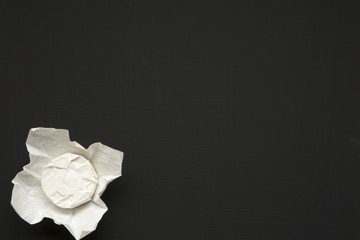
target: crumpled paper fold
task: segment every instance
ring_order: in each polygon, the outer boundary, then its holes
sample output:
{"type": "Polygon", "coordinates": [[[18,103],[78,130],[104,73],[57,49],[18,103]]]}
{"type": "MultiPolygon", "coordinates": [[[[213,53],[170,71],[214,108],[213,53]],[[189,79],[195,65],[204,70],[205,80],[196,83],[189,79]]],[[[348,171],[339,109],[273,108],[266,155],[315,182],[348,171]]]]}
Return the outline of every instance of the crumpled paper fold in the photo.
{"type": "Polygon", "coordinates": [[[121,176],[123,153],[120,151],[99,143],[95,143],[91,145],[86,149],[78,143],[74,141],[70,141],[68,130],[64,129],[46,128],[32,128],[29,133],[26,143],[30,159],[30,163],[25,166],[22,171],[18,173],[12,181],[14,185],[11,200],[11,204],[17,213],[28,223],[33,224],[40,222],[44,217],[52,218],[56,224],[63,224],[71,233],[75,239],[80,239],[87,235],[96,229],[98,223],[108,208],[100,198],[109,183],[116,178],[121,176]]]}

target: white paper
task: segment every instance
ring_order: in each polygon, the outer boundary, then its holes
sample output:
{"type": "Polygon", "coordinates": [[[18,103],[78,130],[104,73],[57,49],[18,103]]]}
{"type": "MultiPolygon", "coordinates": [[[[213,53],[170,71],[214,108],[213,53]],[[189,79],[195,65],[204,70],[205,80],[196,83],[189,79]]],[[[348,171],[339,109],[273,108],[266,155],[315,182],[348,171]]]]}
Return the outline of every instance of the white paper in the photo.
{"type": "Polygon", "coordinates": [[[13,180],[14,187],[12,194],[11,203],[17,213],[26,221],[31,224],[39,223],[44,217],[53,219],[55,223],[64,225],[71,233],[75,239],[80,239],[95,230],[98,223],[107,209],[107,207],[100,197],[110,182],[116,178],[121,176],[123,153],[122,152],[99,143],[94,143],[86,149],[76,142],[70,141],[68,130],[63,129],[45,128],[34,128],[30,130],[26,143],[30,158],[30,163],[24,167],[23,171],[19,172],[13,180]]]}
{"type": "Polygon", "coordinates": [[[62,208],[75,208],[91,200],[98,183],[98,176],[93,166],[90,161],[79,155],[70,153],[67,153],[52,160],[43,168],[41,184],[43,190],[52,203],[62,208]]]}

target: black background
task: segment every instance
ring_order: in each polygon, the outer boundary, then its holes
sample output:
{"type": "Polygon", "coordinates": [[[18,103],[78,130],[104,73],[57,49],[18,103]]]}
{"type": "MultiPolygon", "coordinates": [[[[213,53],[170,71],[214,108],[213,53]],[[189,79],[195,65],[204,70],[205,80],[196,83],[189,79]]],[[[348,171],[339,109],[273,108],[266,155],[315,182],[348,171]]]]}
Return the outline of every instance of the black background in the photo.
{"type": "Polygon", "coordinates": [[[67,230],[48,219],[32,226],[21,219],[10,206],[12,179],[28,161],[25,141],[30,128],[39,126],[70,129],[71,138],[86,146],[98,141],[124,151],[123,176],[110,184],[103,198],[109,208],[95,231],[84,239],[360,239],[360,233],[360,166],[359,159],[360,133],[359,42],[360,10],[358,1],[317,2],[291,1],[216,1],[139,1],[122,0],[111,2],[62,3],[2,1],[0,5],[1,23],[0,47],[1,167],[1,234],[9,239],[73,239],[67,230]]]}

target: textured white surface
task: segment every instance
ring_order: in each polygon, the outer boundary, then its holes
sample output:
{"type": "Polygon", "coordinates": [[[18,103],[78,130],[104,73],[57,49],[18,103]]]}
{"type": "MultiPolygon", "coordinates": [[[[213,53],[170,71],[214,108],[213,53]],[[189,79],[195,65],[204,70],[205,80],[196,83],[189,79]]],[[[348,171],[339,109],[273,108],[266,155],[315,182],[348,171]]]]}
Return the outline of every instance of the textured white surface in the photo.
{"type": "Polygon", "coordinates": [[[90,161],[79,155],[70,153],[67,153],[52,160],[43,168],[41,184],[45,193],[52,203],[62,208],[72,208],[77,207],[91,200],[94,194],[98,181],[98,176],[90,161]]]}
{"type": "Polygon", "coordinates": [[[70,141],[68,130],[63,129],[45,128],[34,128],[30,130],[26,143],[30,158],[30,163],[24,167],[24,170],[18,173],[13,180],[14,187],[12,194],[11,203],[17,213],[26,221],[31,224],[39,223],[44,217],[53,219],[55,223],[64,225],[76,239],[80,239],[95,230],[98,223],[107,209],[106,205],[100,198],[106,187],[110,182],[121,175],[121,168],[123,156],[122,152],[99,143],[94,143],[87,150],[76,142],[70,141]]]}

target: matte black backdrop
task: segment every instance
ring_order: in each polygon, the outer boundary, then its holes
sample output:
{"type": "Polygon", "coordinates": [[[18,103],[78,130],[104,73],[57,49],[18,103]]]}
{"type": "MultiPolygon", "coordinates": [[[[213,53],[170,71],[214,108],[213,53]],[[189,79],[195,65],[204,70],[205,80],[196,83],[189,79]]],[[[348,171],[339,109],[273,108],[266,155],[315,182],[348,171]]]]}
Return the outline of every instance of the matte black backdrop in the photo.
{"type": "Polygon", "coordinates": [[[360,239],[360,183],[358,150],[360,145],[360,88],[356,83],[359,79],[360,25],[359,2],[348,3],[344,1],[319,3],[298,1],[259,1],[207,2],[121,0],[110,3],[49,3],[6,1],[0,2],[1,20],[0,76],[1,136],[1,235],[11,239],[73,239],[64,227],[56,225],[48,218],[33,227],[21,219],[9,204],[12,187],[11,180],[28,160],[25,141],[29,128],[39,126],[69,129],[72,138],[85,146],[100,141],[125,152],[122,177],[111,184],[103,197],[109,209],[95,231],[85,239],[346,239],[360,239]]]}

